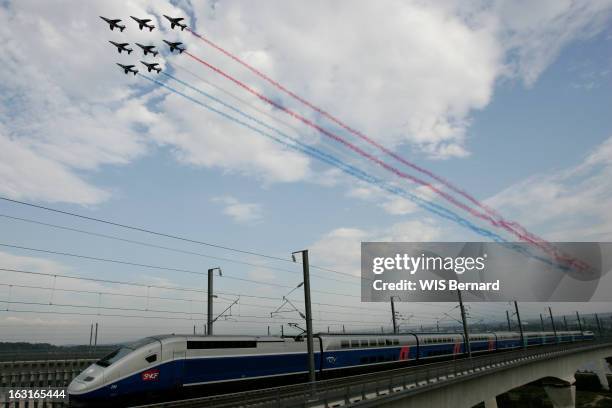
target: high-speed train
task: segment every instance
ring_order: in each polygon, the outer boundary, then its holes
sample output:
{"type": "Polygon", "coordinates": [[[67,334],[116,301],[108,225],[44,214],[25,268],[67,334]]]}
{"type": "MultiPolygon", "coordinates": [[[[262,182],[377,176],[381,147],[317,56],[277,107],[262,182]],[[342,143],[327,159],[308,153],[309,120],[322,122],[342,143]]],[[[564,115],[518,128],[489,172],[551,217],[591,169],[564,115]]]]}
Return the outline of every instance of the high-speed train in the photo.
{"type": "MultiPolygon", "coordinates": [[[[261,388],[305,381],[307,377],[307,346],[303,338],[260,337],[252,336],[205,336],[172,334],[148,337],[133,343],[124,345],[88,367],[69,384],[68,392],[72,403],[93,404],[97,401],[117,404],[178,396],[207,395],[261,388]]],[[[461,357],[466,353],[464,335],[455,333],[409,333],[403,334],[318,334],[314,336],[315,364],[317,378],[324,379],[461,357]]],[[[470,346],[473,354],[492,353],[521,347],[520,332],[488,332],[470,334],[470,346]]],[[[594,336],[591,331],[559,331],[556,335],[552,332],[524,332],[523,340],[528,348],[549,344],[592,340],[594,336]]]]}

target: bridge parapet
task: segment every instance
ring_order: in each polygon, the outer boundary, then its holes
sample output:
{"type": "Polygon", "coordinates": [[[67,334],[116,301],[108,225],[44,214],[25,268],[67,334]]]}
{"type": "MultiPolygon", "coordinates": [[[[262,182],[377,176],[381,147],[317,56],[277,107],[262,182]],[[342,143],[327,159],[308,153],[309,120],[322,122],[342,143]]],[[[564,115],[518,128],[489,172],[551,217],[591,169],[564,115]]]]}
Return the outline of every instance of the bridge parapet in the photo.
{"type": "Polygon", "coordinates": [[[39,361],[35,360],[31,361],[20,361],[0,362],[0,388],[30,387],[63,387],[68,385],[70,381],[84,369],[97,360],[90,358],[88,359],[70,359],[39,361]]]}
{"type": "Polygon", "coordinates": [[[508,390],[540,378],[553,375],[568,379],[583,362],[584,358],[595,359],[612,354],[612,341],[588,343],[553,345],[477,357],[424,365],[317,382],[313,388],[308,383],[226,395],[147,405],[147,407],[194,407],[225,408],[238,406],[245,407],[304,407],[308,408],[357,407],[470,407],[482,401],[491,401],[495,396],[508,390]],[[551,362],[559,362],[560,366],[543,368],[545,374],[531,373],[537,377],[533,379],[520,372],[520,368],[551,362]],[[505,384],[513,385],[502,391],[497,376],[502,374],[509,376],[505,384]],[[474,389],[470,391],[465,385],[472,382],[474,389]],[[573,355],[573,360],[566,360],[573,355]]]}

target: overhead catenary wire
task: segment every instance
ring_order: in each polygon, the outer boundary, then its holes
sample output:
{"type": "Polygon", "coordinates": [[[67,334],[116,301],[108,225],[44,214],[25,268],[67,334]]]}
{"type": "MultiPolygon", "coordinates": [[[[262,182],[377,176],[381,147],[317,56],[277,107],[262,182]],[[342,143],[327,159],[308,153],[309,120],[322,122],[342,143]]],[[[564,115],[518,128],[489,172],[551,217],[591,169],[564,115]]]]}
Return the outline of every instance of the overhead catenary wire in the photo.
{"type": "MultiPolygon", "coordinates": [[[[106,258],[97,257],[86,255],[36,248],[15,245],[4,243],[0,243],[1,247],[31,251],[63,256],[90,260],[94,261],[105,262],[145,268],[183,273],[197,275],[206,276],[207,272],[203,272],[180,268],[139,263],[129,261],[106,258]]],[[[265,282],[223,274],[222,278],[246,282],[266,286],[292,289],[292,286],[280,284],[272,282],[265,282]]],[[[317,290],[311,290],[314,292],[338,296],[354,297],[358,298],[359,296],[347,294],[332,292],[317,290]]]]}
{"type": "MultiPolygon", "coordinates": [[[[203,299],[187,298],[182,298],[159,296],[148,294],[125,293],[105,291],[104,290],[68,289],[53,287],[33,285],[29,285],[10,283],[0,283],[1,286],[17,288],[41,290],[86,294],[125,297],[134,298],[177,301],[191,304],[192,303],[205,305],[207,301],[203,299]]],[[[327,309],[322,309],[316,308],[315,312],[339,314],[344,315],[365,316],[386,316],[382,311],[378,313],[366,313],[362,312],[358,313],[346,312],[327,309]]],[[[269,310],[274,305],[267,305],[245,302],[241,300],[239,305],[269,310]]],[[[229,304],[231,299],[221,298],[227,302],[216,302],[223,304],[229,304]]],[[[193,314],[202,314],[197,311],[193,314]]],[[[58,303],[50,302],[48,304],[56,304],[58,303]]],[[[235,295],[240,298],[242,295],[235,295]]]]}
{"type": "MultiPolygon", "coordinates": [[[[53,307],[76,308],[101,310],[152,313],[183,314],[191,316],[186,320],[204,320],[204,317],[198,318],[192,316],[199,315],[206,316],[206,313],[199,313],[188,311],[177,311],[154,309],[148,309],[125,307],[94,305],[86,305],[59,303],[50,304],[42,302],[26,301],[10,300],[0,299],[0,303],[21,305],[53,307]]],[[[295,321],[297,318],[285,317],[281,316],[277,317],[250,315],[244,315],[235,314],[227,316],[242,318],[250,318],[272,322],[283,321],[295,321]]],[[[344,320],[315,318],[313,320],[321,322],[344,323],[358,323],[371,324],[375,325],[380,323],[380,321],[352,320],[344,320]]],[[[13,311],[12,309],[3,311],[13,311]]]]}
{"type": "MultiPolygon", "coordinates": [[[[11,198],[0,196],[0,200],[11,203],[26,206],[60,214],[100,223],[161,237],[187,242],[194,244],[206,246],[242,254],[255,256],[288,263],[295,264],[291,260],[280,257],[247,250],[240,249],[218,244],[180,236],[174,234],[156,231],[149,229],[112,221],[58,209],[11,198]]],[[[309,265],[312,268],[336,274],[352,277],[355,276],[347,272],[336,271],[326,267],[315,265],[309,265]]]]}
{"type": "MultiPolygon", "coordinates": [[[[192,292],[205,294],[208,292],[204,289],[199,289],[191,287],[171,286],[167,286],[126,281],[108,279],[77,276],[57,273],[50,273],[33,271],[29,271],[21,269],[8,268],[0,267],[0,271],[23,274],[35,275],[53,277],[60,277],[68,279],[73,279],[104,283],[132,286],[147,288],[147,287],[165,290],[169,290],[185,292],[192,292]]],[[[235,296],[273,301],[277,302],[281,297],[266,296],[222,291],[215,291],[215,294],[222,295],[235,296]]],[[[312,301],[313,304],[318,305],[359,310],[372,310],[372,308],[361,307],[357,306],[318,302],[312,301]]]]}
{"type": "MultiPolygon", "coordinates": [[[[81,229],[54,224],[26,218],[13,216],[0,213],[0,217],[11,220],[24,222],[78,233],[127,243],[179,253],[196,256],[254,267],[270,270],[295,274],[301,275],[301,272],[272,266],[223,257],[216,256],[193,251],[186,250],[154,244],[142,241],[124,238],[117,236],[93,232],[81,229]]],[[[357,282],[353,282],[345,280],[341,280],[317,274],[310,274],[313,276],[322,279],[351,284],[360,284],[357,282]]],[[[353,276],[355,279],[359,276],[353,276]]]]}

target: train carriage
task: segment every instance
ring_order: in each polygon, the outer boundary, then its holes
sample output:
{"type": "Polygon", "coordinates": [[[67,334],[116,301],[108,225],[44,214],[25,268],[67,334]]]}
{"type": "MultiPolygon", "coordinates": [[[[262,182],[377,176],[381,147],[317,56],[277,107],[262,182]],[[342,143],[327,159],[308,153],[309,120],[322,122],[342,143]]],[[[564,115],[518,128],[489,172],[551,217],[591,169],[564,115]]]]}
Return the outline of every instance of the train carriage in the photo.
{"type": "Polygon", "coordinates": [[[419,359],[424,360],[438,359],[442,357],[455,356],[463,354],[465,350],[464,336],[462,334],[444,333],[428,333],[426,334],[417,334],[419,342],[419,359]]]}
{"type": "Polygon", "coordinates": [[[520,348],[521,346],[521,337],[520,332],[498,332],[494,334],[496,334],[497,340],[497,350],[506,350],[520,348]]]}
{"type": "MultiPolygon", "coordinates": [[[[303,382],[308,378],[308,359],[306,342],[303,337],[289,338],[246,336],[198,336],[173,334],[148,337],[133,343],[125,344],[86,369],[70,383],[68,390],[72,403],[83,402],[89,406],[97,401],[106,406],[126,403],[224,393],[303,382]]],[[[464,357],[467,350],[463,335],[458,333],[432,333],[370,334],[318,334],[314,336],[315,371],[318,378],[330,378],[464,357]]],[[[521,347],[520,333],[515,332],[470,333],[470,347],[473,354],[492,353],[521,347]]],[[[595,337],[592,331],[560,331],[555,334],[551,332],[524,332],[524,343],[529,347],[551,344],[591,340],[595,337]]]]}

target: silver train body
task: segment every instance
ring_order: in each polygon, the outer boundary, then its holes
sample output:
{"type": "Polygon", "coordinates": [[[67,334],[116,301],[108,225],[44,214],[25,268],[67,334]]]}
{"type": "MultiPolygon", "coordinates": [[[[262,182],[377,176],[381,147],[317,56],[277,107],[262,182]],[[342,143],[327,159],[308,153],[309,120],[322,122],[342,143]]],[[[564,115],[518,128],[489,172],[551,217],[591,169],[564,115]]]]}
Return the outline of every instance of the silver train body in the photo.
{"type": "MultiPolygon", "coordinates": [[[[118,404],[231,392],[304,381],[307,377],[307,355],[306,342],[302,339],[247,336],[197,336],[172,334],[149,337],[121,347],[89,367],[72,381],[68,389],[71,401],[87,405],[101,402],[105,404],[114,401],[118,404]]],[[[408,333],[404,334],[318,334],[314,336],[315,367],[318,378],[330,378],[460,357],[464,356],[467,350],[463,335],[455,333],[408,333]]],[[[470,333],[470,347],[473,354],[493,353],[522,347],[520,332],[470,333]]],[[[535,347],[550,344],[593,340],[593,332],[559,331],[556,336],[551,332],[524,332],[525,347],[535,347]]]]}

